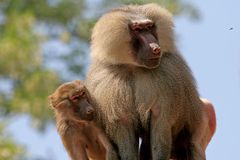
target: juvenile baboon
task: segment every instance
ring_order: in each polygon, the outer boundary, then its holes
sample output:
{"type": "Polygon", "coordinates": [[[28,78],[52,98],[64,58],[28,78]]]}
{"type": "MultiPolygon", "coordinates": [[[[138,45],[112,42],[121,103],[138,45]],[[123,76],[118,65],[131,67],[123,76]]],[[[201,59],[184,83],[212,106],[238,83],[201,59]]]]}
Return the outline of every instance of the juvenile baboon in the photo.
{"type": "Polygon", "coordinates": [[[203,107],[197,91],[194,79],[188,66],[180,54],[176,47],[174,37],[172,17],[170,13],[165,9],[155,4],[147,4],[145,5],[132,5],[120,8],[114,9],[101,17],[93,29],[91,47],[91,57],[92,61],[86,82],[89,90],[97,102],[102,122],[104,129],[111,141],[116,147],[122,160],[134,160],[138,159],[138,140],[140,136],[150,140],[150,144],[151,156],[153,160],[169,160],[173,146],[179,142],[181,135],[190,144],[187,149],[185,159],[201,160],[205,160],[205,153],[200,143],[203,132],[204,124],[202,123],[203,115],[203,107]]]}
{"type": "Polygon", "coordinates": [[[53,108],[56,117],[56,121],[57,129],[61,137],[63,143],[68,153],[72,160],[86,160],[90,159],[95,160],[105,160],[108,153],[113,151],[110,143],[104,133],[99,127],[95,121],[96,115],[96,111],[89,96],[89,94],[87,90],[81,81],[77,80],[71,82],[65,83],[58,87],[54,93],[49,96],[52,108],[53,108]]]}

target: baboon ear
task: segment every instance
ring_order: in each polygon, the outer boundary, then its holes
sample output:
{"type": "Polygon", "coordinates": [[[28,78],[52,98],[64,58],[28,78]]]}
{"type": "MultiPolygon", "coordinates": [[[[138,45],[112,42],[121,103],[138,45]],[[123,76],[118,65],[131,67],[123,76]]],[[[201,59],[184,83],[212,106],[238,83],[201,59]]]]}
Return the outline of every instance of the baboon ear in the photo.
{"type": "Polygon", "coordinates": [[[82,83],[81,80],[74,80],[75,83],[81,84],[82,83]]]}
{"type": "Polygon", "coordinates": [[[48,97],[49,103],[51,108],[55,108],[56,106],[54,104],[54,96],[53,95],[49,95],[48,97]]]}

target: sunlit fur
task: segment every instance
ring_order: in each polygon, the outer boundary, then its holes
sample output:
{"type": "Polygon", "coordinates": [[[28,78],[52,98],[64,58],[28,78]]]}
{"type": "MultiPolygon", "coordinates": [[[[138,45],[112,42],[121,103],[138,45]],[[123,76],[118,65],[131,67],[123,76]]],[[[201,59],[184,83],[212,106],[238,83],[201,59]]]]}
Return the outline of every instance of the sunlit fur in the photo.
{"type": "Polygon", "coordinates": [[[102,124],[108,136],[117,146],[121,159],[138,160],[138,140],[139,134],[150,134],[149,140],[151,143],[151,152],[153,160],[166,159],[170,158],[172,147],[183,139],[187,142],[188,146],[178,156],[178,160],[184,159],[205,160],[205,154],[203,149],[200,144],[200,137],[204,134],[202,130],[204,126],[202,119],[203,114],[202,103],[197,92],[194,79],[188,66],[177,50],[174,39],[173,24],[171,14],[165,9],[155,4],[148,4],[140,6],[128,6],[121,8],[114,9],[101,17],[94,28],[92,34],[91,55],[92,61],[86,82],[87,87],[97,102],[102,124]],[[128,25],[132,20],[136,21],[143,19],[149,19],[155,22],[159,43],[164,54],[161,57],[159,66],[152,69],[139,65],[132,55],[135,54],[130,43],[131,37],[129,33],[128,25]]]}
{"type": "Polygon", "coordinates": [[[202,100],[204,104],[204,111],[203,122],[206,124],[204,128],[203,128],[205,131],[203,135],[202,136],[201,140],[201,144],[204,150],[206,150],[206,149],[212,138],[216,130],[216,125],[217,125],[215,112],[214,107],[212,103],[206,99],[202,99],[202,100]]]}

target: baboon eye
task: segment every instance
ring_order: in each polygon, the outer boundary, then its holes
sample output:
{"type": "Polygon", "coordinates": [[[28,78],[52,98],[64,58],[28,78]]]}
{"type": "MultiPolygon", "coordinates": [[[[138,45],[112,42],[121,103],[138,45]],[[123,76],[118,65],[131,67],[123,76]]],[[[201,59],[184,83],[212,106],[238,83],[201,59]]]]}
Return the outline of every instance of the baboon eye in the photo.
{"type": "Polygon", "coordinates": [[[146,28],[147,31],[151,31],[154,27],[154,24],[150,24],[152,25],[147,25],[146,28]]]}
{"type": "Polygon", "coordinates": [[[84,91],[82,92],[81,93],[81,97],[85,97],[86,96],[86,92],[84,91]]]}
{"type": "Polygon", "coordinates": [[[72,101],[76,101],[80,99],[80,96],[79,95],[75,95],[71,97],[71,99],[72,101]]]}

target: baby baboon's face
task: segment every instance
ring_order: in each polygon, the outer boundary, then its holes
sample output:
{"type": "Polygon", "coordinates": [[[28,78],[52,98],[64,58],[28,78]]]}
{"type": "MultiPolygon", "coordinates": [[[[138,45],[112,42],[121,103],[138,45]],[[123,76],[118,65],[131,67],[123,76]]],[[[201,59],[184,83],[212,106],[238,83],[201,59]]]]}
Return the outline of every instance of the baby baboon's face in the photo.
{"type": "Polygon", "coordinates": [[[87,93],[87,89],[85,87],[83,88],[77,88],[73,91],[71,95],[69,95],[69,99],[71,104],[70,107],[82,120],[92,120],[94,117],[94,109],[92,105],[90,104],[89,97],[87,93]]]}
{"type": "Polygon", "coordinates": [[[78,119],[90,121],[94,119],[94,113],[95,111],[93,107],[90,103],[90,98],[88,92],[88,91],[81,81],[77,80],[71,82],[65,83],[59,87],[57,89],[50,97],[51,103],[54,109],[58,111],[59,112],[64,112],[72,114],[73,117],[74,115],[74,118],[78,118],[78,119]]]}

